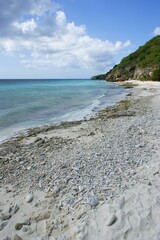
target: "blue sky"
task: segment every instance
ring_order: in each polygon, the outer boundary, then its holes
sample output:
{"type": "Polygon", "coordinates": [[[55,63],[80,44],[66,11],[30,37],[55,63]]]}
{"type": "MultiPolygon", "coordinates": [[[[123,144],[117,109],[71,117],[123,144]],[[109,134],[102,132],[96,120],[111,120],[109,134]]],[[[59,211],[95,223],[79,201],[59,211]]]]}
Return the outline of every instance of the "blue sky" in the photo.
{"type": "Polygon", "coordinates": [[[160,19],[159,15],[160,1],[156,0],[120,0],[59,0],[55,1],[51,0],[0,0],[0,7],[1,11],[0,20],[0,78],[88,78],[94,75],[106,72],[122,59],[122,58],[135,50],[140,46],[153,37],[160,34],[160,19]]]}

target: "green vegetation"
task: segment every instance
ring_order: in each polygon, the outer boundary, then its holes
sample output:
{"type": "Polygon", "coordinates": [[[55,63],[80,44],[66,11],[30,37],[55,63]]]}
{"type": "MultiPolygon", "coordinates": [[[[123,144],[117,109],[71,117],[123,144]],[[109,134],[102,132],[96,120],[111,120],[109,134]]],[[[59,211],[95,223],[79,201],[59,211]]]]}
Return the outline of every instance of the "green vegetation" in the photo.
{"type": "Polygon", "coordinates": [[[155,70],[154,69],[152,76],[152,80],[155,81],[160,81],[160,68],[159,68],[155,70]]]}
{"type": "Polygon", "coordinates": [[[152,67],[159,67],[160,65],[160,36],[156,36],[149,41],[143,46],[139,47],[139,49],[127,57],[123,59],[122,59],[121,63],[117,66],[118,69],[123,68],[124,68],[127,66],[136,66],[141,68],[152,67]]]}
{"type": "Polygon", "coordinates": [[[114,66],[112,70],[111,70],[105,74],[97,76],[94,76],[93,80],[94,79],[104,79],[108,81],[122,81],[130,79],[134,79],[143,80],[141,81],[149,80],[160,81],[160,36],[156,36],[149,41],[144,45],[139,47],[136,51],[132,53],[128,56],[122,59],[122,60],[119,64],[114,66]]]}

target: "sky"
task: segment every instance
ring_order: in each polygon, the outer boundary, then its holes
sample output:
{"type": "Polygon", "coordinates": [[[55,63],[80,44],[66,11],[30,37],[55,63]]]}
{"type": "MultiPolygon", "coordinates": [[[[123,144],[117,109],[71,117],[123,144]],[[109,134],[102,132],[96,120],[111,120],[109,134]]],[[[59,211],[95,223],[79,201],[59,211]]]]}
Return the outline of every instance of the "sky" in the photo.
{"type": "Polygon", "coordinates": [[[124,57],[135,50],[153,37],[160,34],[160,17],[159,13],[160,5],[160,0],[55,0],[0,0],[0,79],[43,78],[89,78],[95,75],[105,73],[121,60],[124,57]]]}

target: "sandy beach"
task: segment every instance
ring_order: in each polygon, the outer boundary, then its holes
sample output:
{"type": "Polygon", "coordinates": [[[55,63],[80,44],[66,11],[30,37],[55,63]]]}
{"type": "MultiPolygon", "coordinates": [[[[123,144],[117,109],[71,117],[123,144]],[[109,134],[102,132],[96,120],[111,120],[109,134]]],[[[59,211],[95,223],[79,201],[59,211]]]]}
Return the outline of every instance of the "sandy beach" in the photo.
{"type": "Polygon", "coordinates": [[[103,110],[90,119],[76,122],[64,123],[58,126],[47,126],[32,129],[0,144],[0,239],[5,240],[117,240],[125,239],[130,240],[160,240],[160,131],[160,82],[150,82],[128,81],[125,87],[134,86],[130,94],[123,100],[115,106],[103,110]]]}

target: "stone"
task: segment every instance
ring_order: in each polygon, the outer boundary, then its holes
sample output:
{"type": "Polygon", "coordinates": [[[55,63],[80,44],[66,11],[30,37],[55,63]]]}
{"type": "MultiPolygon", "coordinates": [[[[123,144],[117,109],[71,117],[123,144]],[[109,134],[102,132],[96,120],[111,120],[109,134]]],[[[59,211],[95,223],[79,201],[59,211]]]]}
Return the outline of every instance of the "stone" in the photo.
{"type": "Polygon", "coordinates": [[[88,202],[92,207],[96,207],[99,203],[98,199],[93,195],[92,195],[88,197],[88,202]]]}
{"type": "Polygon", "coordinates": [[[0,231],[2,231],[8,223],[8,221],[5,221],[1,223],[0,226],[0,231]]]}
{"type": "Polygon", "coordinates": [[[30,225],[31,223],[29,219],[26,219],[23,223],[23,225],[30,225]]]}
{"type": "Polygon", "coordinates": [[[23,227],[22,230],[23,232],[27,232],[28,230],[28,228],[27,227],[23,227]]]}
{"type": "Polygon", "coordinates": [[[112,225],[116,222],[117,218],[117,217],[114,213],[109,219],[107,223],[107,226],[111,226],[112,225]]]}
{"type": "Polygon", "coordinates": [[[18,223],[15,225],[15,229],[19,231],[23,226],[23,224],[22,223],[18,223]]]}
{"type": "Polygon", "coordinates": [[[150,186],[153,184],[149,181],[148,184],[150,186]]]}
{"type": "Polygon", "coordinates": [[[2,240],[11,240],[11,238],[7,236],[8,237],[6,237],[2,240]]]}
{"type": "Polygon", "coordinates": [[[33,198],[33,195],[31,193],[27,195],[25,199],[26,202],[28,203],[32,202],[33,198]]]}
{"type": "Polygon", "coordinates": [[[0,175],[0,180],[1,180],[5,177],[3,175],[0,175]]]}
{"type": "Polygon", "coordinates": [[[1,220],[3,221],[7,220],[11,218],[11,214],[7,212],[3,212],[1,215],[1,220]]]}
{"type": "Polygon", "coordinates": [[[22,238],[16,234],[13,239],[14,240],[22,240],[22,238]]]}
{"type": "Polygon", "coordinates": [[[13,215],[14,214],[19,210],[19,206],[17,205],[10,207],[9,212],[10,213],[13,215]]]}

